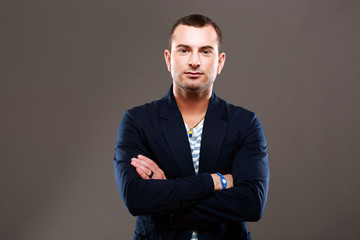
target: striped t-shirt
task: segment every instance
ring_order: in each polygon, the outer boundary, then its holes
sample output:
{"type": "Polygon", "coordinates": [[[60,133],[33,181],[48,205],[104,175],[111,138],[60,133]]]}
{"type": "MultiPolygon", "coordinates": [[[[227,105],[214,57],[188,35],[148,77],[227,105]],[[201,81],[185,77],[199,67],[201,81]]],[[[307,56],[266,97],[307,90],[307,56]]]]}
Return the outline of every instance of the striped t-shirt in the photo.
{"type": "MultiPolygon", "coordinates": [[[[189,133],[190,129],[185,123],[188,138],[190,145],[192,156],[195,172],[196,176],[198,174],[199,168],[199,164],[200,150],[201,144],[202,134],[204,119],[196,126],[196,127],[192,129],[192,132],[191,137],[189,133]]],[[[197,231],[193,231],[191,240],[198,240],[197,233],[197,231]]]]}

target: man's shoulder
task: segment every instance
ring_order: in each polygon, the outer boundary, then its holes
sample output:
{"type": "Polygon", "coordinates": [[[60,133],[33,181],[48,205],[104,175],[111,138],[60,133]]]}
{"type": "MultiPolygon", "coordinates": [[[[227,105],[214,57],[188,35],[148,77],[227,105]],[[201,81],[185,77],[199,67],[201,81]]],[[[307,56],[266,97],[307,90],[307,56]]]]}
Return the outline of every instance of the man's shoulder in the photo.
{"type": "Polygon", "coordinates": [[[219,104],[220,108],[230,117],[252,117],[256,114],[254,112],[244,107],[233,104],[221,98],[217,97],[219,104]]]}
{"type": "Polygon", "coordinates": [[[160,107],[163,103],[163,98],[156,100],[155,100],[141,105],[135,106],[127,110],[126,113],[127,113],[133,116],[140,116],[144,117],[147,115],[151,115],[159,111],[160,107]]]}

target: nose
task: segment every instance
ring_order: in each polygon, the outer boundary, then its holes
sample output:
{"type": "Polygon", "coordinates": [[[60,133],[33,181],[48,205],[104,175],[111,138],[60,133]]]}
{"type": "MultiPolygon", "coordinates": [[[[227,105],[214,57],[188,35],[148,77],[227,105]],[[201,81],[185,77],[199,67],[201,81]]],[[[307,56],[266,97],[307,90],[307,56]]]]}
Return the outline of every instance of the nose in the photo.
{"type": "Polygon", "coordinates": [[[193,67],[191,68],[196,68],[200,66],[200,59],[198,55],[199,54],[194,53],[192,54],[191,54],[189,62],[189,66],[193,67]]]}

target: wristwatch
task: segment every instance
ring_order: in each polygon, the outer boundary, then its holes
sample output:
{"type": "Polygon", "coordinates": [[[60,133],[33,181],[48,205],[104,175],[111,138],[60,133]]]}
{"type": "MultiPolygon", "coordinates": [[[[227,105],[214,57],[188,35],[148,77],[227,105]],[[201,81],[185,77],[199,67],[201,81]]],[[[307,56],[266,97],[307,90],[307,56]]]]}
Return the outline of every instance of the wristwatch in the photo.
{"type": "Polygon", "coordinates": [[[225,189],[227,185],[227,181],[225,177],[221,174],[219,173],[215,173],[218,174],[220,177],[222,186],[222,190],[224,190],[225,189]]]}

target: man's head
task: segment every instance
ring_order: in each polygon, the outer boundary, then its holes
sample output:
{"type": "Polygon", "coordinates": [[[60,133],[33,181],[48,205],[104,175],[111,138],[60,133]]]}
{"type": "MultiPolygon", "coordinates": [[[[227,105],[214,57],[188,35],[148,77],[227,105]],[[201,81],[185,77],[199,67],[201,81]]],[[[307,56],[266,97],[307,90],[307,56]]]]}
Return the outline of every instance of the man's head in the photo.
{"type": "Polygon", "coordinates": [[[169,38],[170,44],[170,50],[165,50],[164,57],[169,71],[173,79],[174,89],[176,91],[194,92],[203,93],[212,91],[213,84],[217,76],[222,70],[225,60],[225,53],[221,53],[219,52],[221,41],[221,33],[219,27],[212,21],[208,18],[200,15],[191,15],[180,19],[174,24],[169,38]]]}
{"type": "Polygon", "coordinates": [[[220,29],[218,25],[208,17],[198,14],[193,14],[181,18],[175,22],[171,29],[169,36],[169,48],[171,51],[172,40],[173,34],[175,30],[179,25],[183,25],[195,27],[200,28],[209,25],[213,27],[217,35],[219,48],[218,49],[219,53],[221,51],[222,39],[222,34],[220,29]]]}

